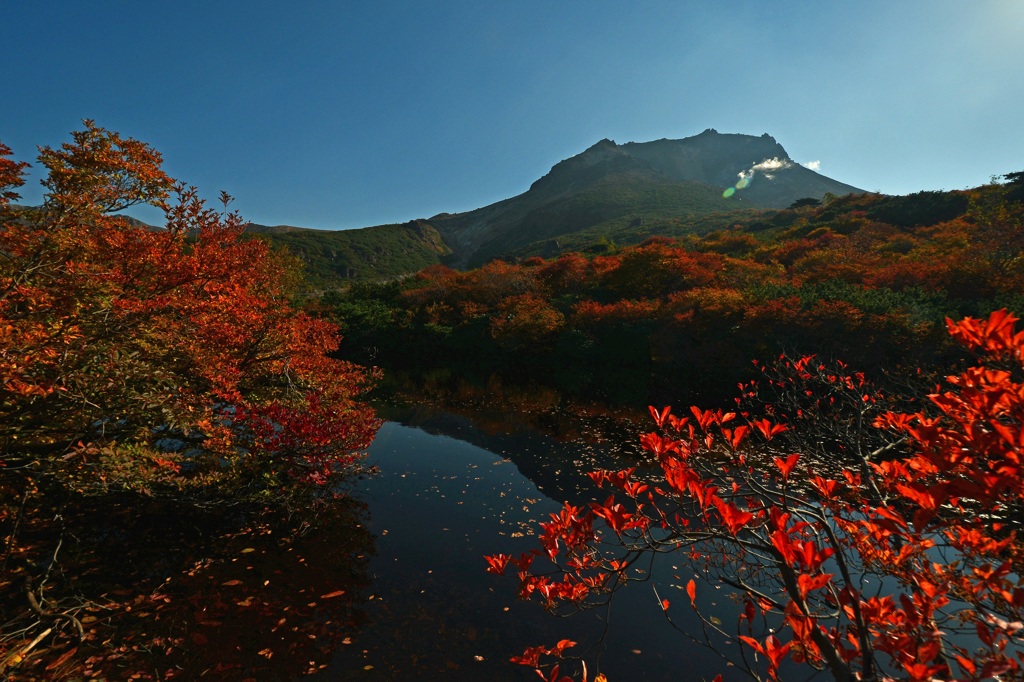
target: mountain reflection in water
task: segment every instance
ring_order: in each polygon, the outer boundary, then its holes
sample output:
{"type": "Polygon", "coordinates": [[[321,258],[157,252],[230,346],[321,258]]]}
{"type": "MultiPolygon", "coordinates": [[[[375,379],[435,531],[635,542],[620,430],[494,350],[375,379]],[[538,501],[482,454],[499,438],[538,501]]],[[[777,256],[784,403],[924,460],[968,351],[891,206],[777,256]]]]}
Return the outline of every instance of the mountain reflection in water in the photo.
{"type": "MultiPolygon", "coordinates": [[[[533,670],[507,662],[529,645],[551,645],[565,637],[580,643],[568,653],[584,656],[592,673],[596,666],[613,680],[710,679],[731,669],[717,654],[693,645],[667,624],[648,584],[616,594],[611,609],[590,610],[566,619],[548,615],[539,604],[519,601],[515,576],[499,577],[486,573],[483,555],[501,552],[515,555],[538,546],[531,532],[566,500],[581,505],[601,494],[584,474],[596,468],[633,466],[641,457],[636,438],[647,426],[644,413],[599,407],[562,406],[556,393],[539,393],[540,400],[528,401],[507,392],[456,385],[447,391],[406,391],[383,400],[376,407],[387,421],[370,449],[369,464],[378,467],[378,475],[360,483],[357,494],[369,507],[368,529],[376,536],[376,554],[368,565],[374,585],[367,606],[367,619],[319,677],[323,679],[410,680],[536,680],[533,670]]],[[[659,592],[682,590],[693,570],[665,557],[659,592]]],[[[688,615],[688,599],[679,591],[677,623],[688,615]]]]}

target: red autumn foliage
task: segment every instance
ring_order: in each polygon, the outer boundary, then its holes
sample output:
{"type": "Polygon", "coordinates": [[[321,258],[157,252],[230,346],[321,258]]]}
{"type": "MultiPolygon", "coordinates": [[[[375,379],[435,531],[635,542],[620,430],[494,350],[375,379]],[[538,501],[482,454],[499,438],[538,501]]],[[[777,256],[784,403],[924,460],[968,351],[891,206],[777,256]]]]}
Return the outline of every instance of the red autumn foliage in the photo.
{"type": "Polygon", "coordinates": [[[538,268],[537,275],[547,288],[553,295],[576,294],[582,293],[592,277],[591,262],[580,254],[575,252],[560,255],[557,259],[547,263],[538,268]]]}
{"type": "MultiPolygon", "coordinates": [[[[97,616],[137,608],[139,617],[183,606],[158,593],[166,585],[117,584],[118,595],[130,595],[133,588],[153,593],[115,599],[88,593],[99,572],[90,554],[111,537],[130,537],[130,528],[149,504],[183,505],[194,511],[222,503],[255,512],[272,508],[294,511],[335,499],[339,482],[351,476],[381,422],[359,398],[376,373],[331,357],[339,343],[338,327],[304,313],[291,300],[294,264],[259,241],[244,237],[241,217],[208,209],[195,190],[171,179],[160,167],[161,156],[147,145],[87,122],[64,146],[39,150],[46,191],[43,207],[12,206],[25,164],[8,161],[9,149],[0,144],[0,521],[7,529],[0,578],[5,625],[0,630],[0,673],[61,678],[75,667],[88,671],[100,661],[144,665],[128,658],[176,648],[184,639],[153,635],[119,646],[112,631],[101,631],[97,616]],[[92,527],[75,513],[92,505],[103,514],[129,521],[86,546],[92,527]],[[151,229],[115,213],[140,203],[163,209],[165,226],[151,229]],[[67,580],[47,580],[60,572],[67,580]]],[[[224,600],[208,600],[196,612],[210,615],[224,600]]],[[[169,670],[150,669],[161,679],[178,673],[172,665],[169,670]]],[[[119,546],[116,554],[132,557],[137,547],[119,546]]],[[[132,578],[144,584],[153,574],[132,578]]]]}
{"type": "Polygon", "coordinates": [[[564,315],[553,307],[543,298],[533,293],[528,293],[506,298],[499,307],[498,312],[490,321],[490,335],[505,348],[514,349],[525,344],[538,344],[553,337],[564,326],[564,315]]]}
{"type": "Polygon", "coordinates": [[[101,491],[119,487],[151,491],[160,486],[201,495],[267,491],[291,484],[319,484],[352,464],[355,452],[367,444],[379,425],[370,409],[355,400],[370,378],[364,369],[330,357],[339,342],[336,326],[303,313],[289,302],[290,266],[258,240],[244,239],[242,219],[207,208],[194,190],[176,182],[160,169],[160,155],[146,144],[87,123],[60,149],[41,148],[47,193],[43,207],[20,210],[7,204],[20,180],[21,166],[5,160],[0,169],[4,202],[0,210],[0,348],[0,378],[5,459],[74,489],[101,491]],[[147,229],[113,212],[138,204],[152,204],[166,211],[164,229],[147,229]]]}
{"type": "MultiPolygon", "coordinates": [[[[765,374],[766,387],[744,385],[741,404],[760,401],[769,417],[694,409],[679,418],[668,409],[650,410],[660,431],[646,435],[641,442],[657,465],[657,473],[639,477],[636,469],[591,474],[595,483],[612,488],[612,496],[587,508],[568,505],[543,526],[542,545],[563,576],[560,581],[547,567],[519,573],[523,597],[539,594],[551,609],[562,602],[583,606],[600,601],[631,580],[625,567],[645,552],[687,552],[697,571],[720,579],[739,594],[745,607],[731,636],[714,616],[702,615],[705,631],[738,638],[745,648],[730,655],[754,675],[778,679],[785,659],[827,671],[837,680],[1020,678],[1024,654],[1024,547],[1018,537],[1024,497],[1024,337],[1014,316],[999,310],[983,320],[947,321],[951,337],[979,356],[978,364],[947,378],[947,389],[928,396],[930,406],[910,413],[886,408],[898,403],[872,388],[862,375],[806,356],[765,374]],[[789,449],[811,442],[828,443],[824,448],[789,449]],[[769,394],[779,399],[777,406],[762,402],[769,394]],[[886,589],[868,586],[881,578],[886,589]]],[[[695,612],[698,608],[696,582],[685,586],[695,612]]],[[[540,659],[520,660],[537,668],[540,659]]]]}
{"type": "Polygon", "coordinates": [[[623,300],[612,303],[604,304],[588,300],[581,302],[574,306],[572,319],[574,323],[585,329],[601,326],[622,325],[629,325],[653,318],[659,307],[657,301],[643,300],[636,301],[630,300],[623,300]]]}

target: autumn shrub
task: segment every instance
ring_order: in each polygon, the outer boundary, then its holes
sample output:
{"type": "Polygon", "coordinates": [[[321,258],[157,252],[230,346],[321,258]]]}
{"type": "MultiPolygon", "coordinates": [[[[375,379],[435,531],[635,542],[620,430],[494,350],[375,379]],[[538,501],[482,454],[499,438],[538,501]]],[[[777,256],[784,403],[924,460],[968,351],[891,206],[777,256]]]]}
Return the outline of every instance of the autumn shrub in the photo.
{"type": "MultiPolygon", "coordinates": [[[[352,453],[367,444],[378,424],[369,409],[355,400],[370,378],[362,368],[327,357],[337,346],[337,327],[297,310],[288,300],[289,270],[261,241],[241,239],[243,223],[236,214],[225,215],[207,207],[193,189],[178,184],[160,169],[160,156],[147,145],[88,124],[59,149],[41,148],[40,163],[46,169],[44,206],[17,210],[4,199],[0,237],[0,290],[0,321],[3,445],[7,468],[86,491],[125,488],[170,494],[237,495],[279,490],[283,485],[320,485],[352,461],[352,453]],[[151,230],[114,213],[141,202],[165,209],[166,226],[151,230]]],[[[4,189],[17,185],[20,168],[7,166],[4,189]]]]}
{"type": "MultiPolygon", "coordinates": [[[[1019,538],[1024,498],[1024,334],[1005,310],[947,324],[953,339],[978,355],[975,365],[947,377],[945,386],[926,396],[897,396],[875,388],[863,374],[807,356],[775,366],[755,383],[742,386],[738,409],[729,411],[693,408],[678,415],[669,408],[650,410],[658,429],[640,440],[651,462],[619,471],[594,471],[589,477],[610,492],[606,499],[579,506],[568,504],[539,527],[539,548],[517,557],[501,554],[488,557],[488,570],[498,574],[515,565],[523,598],[536,598],[554,611],[602,604],[628,582],[659,580],[638,569],[655,554],[674,553],[695,572],[685,587],[688,604],[660,600],[665,617],[673,625],[675,609],[694,610],[702,626],[689,637],[707,643],[755,679],[780,679],[787,664],[825,671],[835,680],[1021,679],[1024,660],[1024,550],[1019,538]],[[706,610],[699,598],[701,577],[731,588],[738,602],[738,618],[731,623],[706,610]]],[[[512,660],[542,670],[548,657],[562,658],[573,642],[565,640],[552,647],[533,647],[512,660]]]]}
{"type": "MultiPolygon", "coordinates": [[[[223,211],[210,209],[193,189],[175,181],[161,169],[161,156],[147,145],[87,122],[60,148],[41,147],[39,157],[46,193],[42,207],[15,206],[26,164],[10,160],[10,149],[0,144],[0,527],[4,534],[0,572],[0,677],[21,670],[29,680],[88,673],[105,677],[119,667],[91,670],[98,661],[131,661],[144,667],[157,649],[172,651],[181,641],[138,638],[115,651],[111,633],[100,634],[95,623],[127,622],[133,606],[163,610],[168,602],[145,569],[130,574],[140,581],[93,594],[86,586],[103,586],[105,561],[137,554],[132,525],[159,507],[166,543],[173,543],[183,518],[221,529],[208,551],[250,531],[259,513],[276,509],[281,517],[326,508],[360,467],[361,455],[381,423],[359,396],[373,381],[376,373],[330,356],[338,348],[338,326],[304,313],[290,298],[297,279],[291,258],[243,235],[243,220],[226,209],[231,197],[222,192],[223,211]],[[154,229],[118,213],[140,203],[162,208],[166,224],[154,229]],[[102,550],[113,541],[116,554],[102,550]]],[[[173,547],[162,553],[161,570],[187,573],[188,548],[173,547]]],[[[173,663],[157,674],[162,679],[177,674],[173,663]]]]}
{"type": "Polygon", "coordinates": [[[499,307],[498,314],[490,319],[490,333],[493,339],[506,349],[514,350],[522,346],[534,347],[551,341],[564,325],[564,315],[549,304],[546,300],[533,294],[523,294],[506,298],[499,307]]]}

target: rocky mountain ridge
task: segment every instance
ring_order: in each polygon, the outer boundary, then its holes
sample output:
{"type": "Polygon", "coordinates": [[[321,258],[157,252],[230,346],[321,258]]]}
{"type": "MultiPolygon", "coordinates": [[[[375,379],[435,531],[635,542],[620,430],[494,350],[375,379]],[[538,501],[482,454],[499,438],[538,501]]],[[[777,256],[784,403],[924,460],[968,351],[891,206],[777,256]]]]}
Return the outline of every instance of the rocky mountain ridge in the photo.
{"type": "Polygon", "coordinates": [[[475,267],[495,258],[514,259],[535,255],[550,257],[563,251],[614,240],[622,244],[642,240],[652,225],[657,232],[679,235],[728,223],[730,213],[755,209],[787,208],[797,200],[864,192],[857,188],[822,175],[795,162],[771,135],[723,134],[710,128],[693,137],[618,144],[607,138],[558,163],[521,194],[471,211],[441,214],[400,225],[382,225],[350,230],[319,230],[288,225],[269,226],[250,224],[247,229],[255,236],[284,246],[305,261],[312,286],[326,289],[353,280],[394,279],[437,262],[457,267],[475,267]]]}
{"type": "Polygon", "coordinates": [[[771,135],[722,134],[710,128],[694,137],[619,144],[605,138],[577,155],[558,163],[523,194],[476,210],[458,214],[443,214],[431,219],[455,253],[457,265],[478,264],[491,258],[517,252],[563,234],[624,220],[635,221],[650,218],[684,217],[747,208],[785,208],[798,199],[860,193],[864,190],[826,177],[795,162],[771,135]]]}

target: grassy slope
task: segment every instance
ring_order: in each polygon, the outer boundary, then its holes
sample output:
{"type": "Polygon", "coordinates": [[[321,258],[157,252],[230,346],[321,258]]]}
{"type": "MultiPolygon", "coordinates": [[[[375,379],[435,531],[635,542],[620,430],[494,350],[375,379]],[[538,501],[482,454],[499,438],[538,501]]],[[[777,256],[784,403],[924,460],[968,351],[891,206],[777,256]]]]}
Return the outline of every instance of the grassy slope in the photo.
{"type": "Polygon", "coordinates": [[[305,277],[312,289],[334,289],[351,281],[375,281],[393,279],[404,276],[441,261],[450,251],[436,230],[428,224],[417,221],[400,225],[385,225],[359,229],[334,231],[298,229],[284,230],[264,230],[252,234],[276,246],[283,246],[305,263],[305,277]]]}
{"type": "MultiPolygon", "coordinates": [[[[738,197],[723,199],[720,189],[699,183],[652,180],[648,175],[626,176],[599,181],[581,191],[559,199],[532,211],[525,217],[519,228],[485,244],[471,260],[471,265],[479,265],[494,257],[519,258],[534,255],[550,256],[568,250],[587,250],[595,245],[612,241],[620,243],[634,243],[656,233],[650,230],[659,225],[678,234],[690,233],[708,215],[734,211],[749,205],[738,197]]],[[[714,229],[710,226],[701,229],[714,229]]]]}

